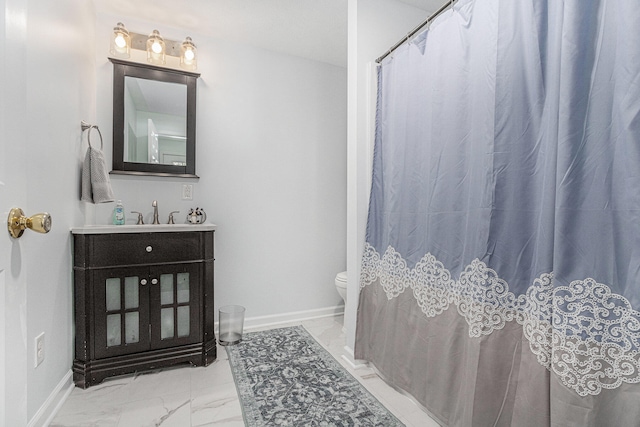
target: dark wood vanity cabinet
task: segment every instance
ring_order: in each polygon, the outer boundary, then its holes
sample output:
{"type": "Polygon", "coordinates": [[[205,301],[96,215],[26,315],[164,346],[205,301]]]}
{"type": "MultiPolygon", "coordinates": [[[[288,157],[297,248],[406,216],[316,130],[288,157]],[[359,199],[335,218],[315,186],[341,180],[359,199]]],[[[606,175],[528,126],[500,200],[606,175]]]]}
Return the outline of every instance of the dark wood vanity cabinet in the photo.
{"type": "Polygon", "coordinates": [[[74,248],[74,282],[75,356],[73,366],[73,378],[77,386],[83,388],[99,383],[107,377],[184,363],[206,366],[216,359],[216,344],[213,313],[214,231],[203,231],[128,233],[107,233],[103,234],[73,232],[74,248]]]}

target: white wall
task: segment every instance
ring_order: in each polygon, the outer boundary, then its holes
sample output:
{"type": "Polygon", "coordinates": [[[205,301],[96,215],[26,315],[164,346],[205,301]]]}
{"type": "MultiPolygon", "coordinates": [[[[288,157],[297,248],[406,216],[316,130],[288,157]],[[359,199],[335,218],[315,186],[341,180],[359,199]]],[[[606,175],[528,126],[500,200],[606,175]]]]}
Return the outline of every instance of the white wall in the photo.
{"type": "Polygon", "coordinates": [[[13,240],[5,234],[1,239],[9,239],[10,261],[5,275],[4,306],[0,307],[5,317],[5,383],[11,387],[6,390],[4,412],[0,418],[0,425],[14,426],[25,425],[47,415],[38,412],[59,385],[70,384],[69,374],[73,349],[72,322],[72,266],[69,228],[83,220],[82,209],[79,199],[79,167],[82,154],[80,120],[92,120],[95,113],[94,44],[94,13],[90,2],[79,0],[9,0],[1,3],[6,26],[0,40],[6,44],[4,94],[2,104],[5,126],[2,130],[4,157],[3,178],[8,188],[6,200],[2,201],[3,218],[7,216],[9,206],[20,206],[28,216],[46,210],[53,216],[53,229],[45,236],[27,230],[21,238],[13,240]],[[45,332],[45,360],[38,368],[34,368],[34,337],[45,332]]]}
{"type": "Polygon", "coordinates": [[[356,317],[361,256],[364,246],[370,188],[376,89],[375,60],[383,54],[400,39],[428,17],[425,11],[394,0],[349,0],[349,47],[348,70],[349,75],[348,144],[348,195],[347,234],[348,304],[345,311],[345,326],[347,330],[347,350],[352,351],[355,340],[356,317]]]}
{"type": "MultiPolygon", "coordinates": [[[[346,197],[346,69],[191,34],[199,46],[201,75],[198,91],[198,180],[112,176],[115,195],[124,201],[126,210],[141,210],[151,217],[151,200],[158,199],[163,220],[171,209],[185,214],[189,207],[202,206],[219,228],[216,234],[216,305],[239,304],[246,306],[248,318],[337,306],[340,300],[333,285],[334,274],[345,269],[346,197]],[[195,185],[193,202],[180,201],[181,185],[188,182],[195,185]]],[[[91,205],[79,202],[79,180],[81,163],[87,144],[80,131],[81,119],[100,125],[110,163],[112,88],[112,66],[106,59],[109,32],[118,18],[96,17],[91,3],[83,0],[2,0],[2,51],[14,53],[3,65],[2,119],[3,155],[0,172],[4,184],[1,210],[6,217],[10,205],[23,207],[28,215],[45,210],[53,215],[53,230],[46,236],[27,231],[21,239],[4,243],[0,275],[5,283],[2,296],[3,380],[4,405],[0,425],[40,424],[46,418],[52,396],[68,383],[73,354],[71,226],[109,222],[113,204],[91,205]],[[37,368],[33,368],[34,338],[44,331],[46,360],[37,368]]],[[[169,39],[180,39],[186,35],[183,31],[158,28],[169,39]]],[[[136,27],[134,22],[126,21],[131,31],[150,31],[152,24],[136,27]]]]}
{"type": "MultiPolygon", "coordinates": [[[[340,298],[333,285],[335,274],[346,269],[346,69],[339,67],[189,33],[184,30],[162,27],[157,28],[166,39],[181,40],[189,34],[194,40],[199,52],[197,114],[197,173],[201,179],[142,178],[111,175],[115,197],[122,200],[126,211],[139,210],[146,213],[146,222],[151,221],[151,200],[158,199],[161,218],[165,222],[170,210],[181,210],[177,218],[183,219],[191,206],[206,209],[209,221],[217,224],[215,256],[215,307],[228,304],[245,305],[247,318],[334,307],[339,304],[340,298]],[[194,201],[181,201],[181,188],[184,183],[194,184],[194,201]]],[[[111,150],[112,96],[112,64],[107,61],[109,31],[121,20],[131,32],[144,33],[156,28],[155,24],[120,16],[98,15],[96,27],[97,113],[107,152],[111,150]]],[[[95,216],[87,215],[87,223],[109,223],[113,203],[95,206],[95,216]]],[[[135,220],[132,214],[128,214],[127,224],[135,220]]]]}

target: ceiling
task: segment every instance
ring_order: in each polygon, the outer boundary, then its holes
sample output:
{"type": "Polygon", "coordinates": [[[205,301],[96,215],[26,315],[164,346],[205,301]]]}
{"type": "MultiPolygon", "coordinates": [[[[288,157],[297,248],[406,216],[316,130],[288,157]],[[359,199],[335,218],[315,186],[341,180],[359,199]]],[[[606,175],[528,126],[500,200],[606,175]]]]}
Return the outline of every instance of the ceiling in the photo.
{"type": "MultiPolygon", "coordinates": [[[[120,16],[126,25],[126,18],[130,17],[176,28],[189,30],[196,34],[228,40],[345,67],[347,62],[347,0],[135,0],[93,0],[98,12],[120,16]]],[[[396,0],[423,10],[425,18],[443,4],[446,0],[396,0]]]]}

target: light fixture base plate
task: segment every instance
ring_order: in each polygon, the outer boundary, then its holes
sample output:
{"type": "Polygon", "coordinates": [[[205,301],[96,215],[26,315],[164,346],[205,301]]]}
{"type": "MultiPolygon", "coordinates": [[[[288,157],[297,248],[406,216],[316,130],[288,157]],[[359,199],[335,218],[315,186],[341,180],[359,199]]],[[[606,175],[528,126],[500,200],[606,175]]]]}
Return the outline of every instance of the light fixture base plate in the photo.
{"type": "MultiPolygon", "coordinates": [[[[149,37],[150,36],[137,33],[130,32],[131,42],[131,49],[146,51],[146,43],[149,37]]],[[[180,57],[181,53],[181,42],[170,40],[163,38],[165,45],[165,55],[176,57],[180,57]]]]}

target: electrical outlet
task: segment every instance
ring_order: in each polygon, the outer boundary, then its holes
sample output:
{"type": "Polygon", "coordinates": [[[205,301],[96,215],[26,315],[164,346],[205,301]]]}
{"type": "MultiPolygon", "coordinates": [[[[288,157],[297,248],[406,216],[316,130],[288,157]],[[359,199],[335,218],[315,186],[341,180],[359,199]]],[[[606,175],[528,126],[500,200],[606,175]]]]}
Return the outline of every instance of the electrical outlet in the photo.
{"type": "Polygon", "coordinates": [[[183,184],[182,189],[182,200],[193,200],[193,185],[191,184],[183,184]]]}
{"type": "Polygon", "coordinates": [[[45,344],[44,339],[44,332],[43,332],[35,338],[35,367],[38,367],[44,360],[45,353],[43,352],[45,351],[44,344],[45,344]]]}

